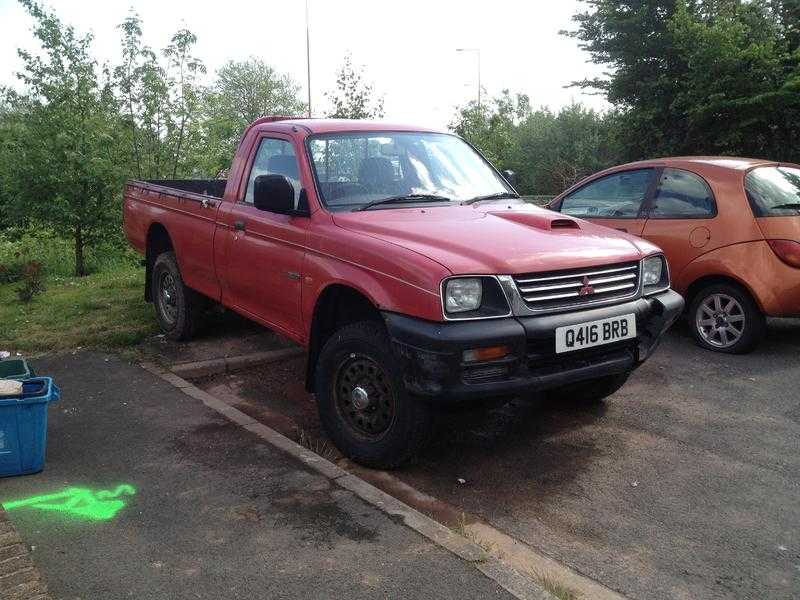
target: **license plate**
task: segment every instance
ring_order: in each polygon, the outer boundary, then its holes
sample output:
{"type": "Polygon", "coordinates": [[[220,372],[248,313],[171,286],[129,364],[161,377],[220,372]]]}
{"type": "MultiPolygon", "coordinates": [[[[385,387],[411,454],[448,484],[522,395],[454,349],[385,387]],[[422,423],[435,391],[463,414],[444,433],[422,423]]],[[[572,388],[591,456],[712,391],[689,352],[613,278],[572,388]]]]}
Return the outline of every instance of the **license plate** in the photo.
{"type": "Polygon", "coordinates": [[[585,323],[556,328],[556,353],[563,353],[612,343],[636,337],[636,324],[635,315],[630,314],[622,316],[598,320],[585,323]]]}

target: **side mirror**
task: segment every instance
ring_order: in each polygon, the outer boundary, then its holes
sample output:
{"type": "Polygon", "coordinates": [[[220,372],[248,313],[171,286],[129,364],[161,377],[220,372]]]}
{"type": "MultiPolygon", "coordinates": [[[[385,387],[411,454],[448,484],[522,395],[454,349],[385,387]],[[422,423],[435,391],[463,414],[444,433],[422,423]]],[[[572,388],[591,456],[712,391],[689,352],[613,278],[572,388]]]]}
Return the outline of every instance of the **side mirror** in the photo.
{"type": "Polygon", "coordinates": [[[282,214],[297,216],[308,216],[308,206],[306,202],[295,208],[295,196],[294,187],[287,177],[277,174],[260,175],[255,178],[253,196],[254,205],[257,209],[282,214]]]}
{"type": "Polygon", "coordinates": [[[512,187],[516,188],[516,173],[512,170],[505,169],[501,171],[501,173],[505,179],[512,187]]]}

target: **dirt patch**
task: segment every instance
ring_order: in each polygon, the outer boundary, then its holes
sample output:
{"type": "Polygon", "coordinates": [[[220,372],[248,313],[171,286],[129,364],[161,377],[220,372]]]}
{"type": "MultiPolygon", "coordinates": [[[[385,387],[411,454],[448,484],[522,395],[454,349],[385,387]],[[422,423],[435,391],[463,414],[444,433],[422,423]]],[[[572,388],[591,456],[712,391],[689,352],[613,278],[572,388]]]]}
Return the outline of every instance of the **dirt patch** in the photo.
{"type": "Polygon", "coordinates": [[[230,311],[219,309],[213,309],[206,314],[199,329],[190,343],[174,342],[160,334],[146,339],[138,348],[147,359],[163,365],[168,365],[244,355],[271,350],[293,347],[294,343],[270,330],[265,328],[230,311]]]}

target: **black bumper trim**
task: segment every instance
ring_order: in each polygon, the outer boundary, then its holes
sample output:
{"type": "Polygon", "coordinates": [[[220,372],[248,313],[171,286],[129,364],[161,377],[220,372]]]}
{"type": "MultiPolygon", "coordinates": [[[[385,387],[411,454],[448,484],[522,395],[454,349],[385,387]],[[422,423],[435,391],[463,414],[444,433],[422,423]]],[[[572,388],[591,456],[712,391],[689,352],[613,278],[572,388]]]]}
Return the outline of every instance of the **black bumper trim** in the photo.
{"type": "Polygon", "coordinates": [[[573,312],[538,316],[505,318],[457,322],[431,322],[395,313],[384,312],[383,316],[396,351],[404,366],[405,384],[409,391],[437,402],[450,403],[509,396],[555,388],[572,383],[632,371],[651,355],[663,335],[684,310],[684,299],[676,292],[669,290],[659,294],[614,305],[573,312]],[[632,313],[636,315],[638,337],[628,343],[605,346],[579,353],[556,355],[554,350],[555,328],[632,313]],[[460,361],[464,350],[503,344],[511,347],[512,355],[502,361],[465,365],[460,361]],[[486,373],[494,373],[488,380],[468,375],[468,371],[478,369],[482,366],[487,367],[486,373]]]}

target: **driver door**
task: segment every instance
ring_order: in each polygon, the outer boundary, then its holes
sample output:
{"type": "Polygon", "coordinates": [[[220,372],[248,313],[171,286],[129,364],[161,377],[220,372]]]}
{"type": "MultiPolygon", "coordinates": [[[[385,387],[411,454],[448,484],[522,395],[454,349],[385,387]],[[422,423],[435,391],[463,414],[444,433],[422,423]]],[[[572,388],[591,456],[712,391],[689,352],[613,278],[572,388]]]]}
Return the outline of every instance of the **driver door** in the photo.
{"type": "Polygon", "coordinates": [[[257,209],[253,203],[254,180],[258,175],[273,174],[286,176],[294,188],[296,204],[302,187],[298,158],[292,139],[282,135],[269,133],[259,139],[251,158],[246,187],[239,191],[240,196],[225,216],[228,234],[226,273],[226,301],[235,309],[290,336],[300,337],[304,328],[301,317],[301,277],[310,220],[306,217],[279,214],[257,209]]]}
{"type": "Polygon", "coordinates": [[[645,211],[646,201],[653,192],[655,181],[655,169],[651,168],[624,170],[592,180],[566,196],[554,208],[563,214],[589,220],[598,224],[638,236],[642,235],[647,219],[645,211]]]}

